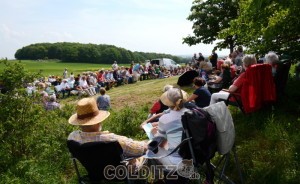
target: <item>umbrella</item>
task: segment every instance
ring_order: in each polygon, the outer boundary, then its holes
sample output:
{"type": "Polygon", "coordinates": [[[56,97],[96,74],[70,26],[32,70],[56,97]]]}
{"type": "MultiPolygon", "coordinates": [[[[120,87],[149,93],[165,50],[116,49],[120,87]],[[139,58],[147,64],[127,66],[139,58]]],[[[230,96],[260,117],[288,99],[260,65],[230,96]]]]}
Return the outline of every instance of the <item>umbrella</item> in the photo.
{"type": "Polygon", "coordinates": [[[185,86],[190,85],[193,81],[194,78],[199,76],[198,72],[194,70],[189,70],[191,71],[187,71],[181,75],[178,79],[177,85],[178,84],[180,86],[185,86]]]}

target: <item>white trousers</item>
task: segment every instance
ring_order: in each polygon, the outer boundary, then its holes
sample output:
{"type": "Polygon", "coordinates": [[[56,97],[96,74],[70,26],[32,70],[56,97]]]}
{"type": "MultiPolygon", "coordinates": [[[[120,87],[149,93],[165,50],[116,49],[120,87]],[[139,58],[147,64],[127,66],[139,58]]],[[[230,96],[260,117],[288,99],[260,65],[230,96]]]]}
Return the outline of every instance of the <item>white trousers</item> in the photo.
{"type": "Polygon", "coordinates": [[[230,93],[223,91],[221,91],[217,93],[213,93],[211,97],[210,105],[213,104],[217,103],[219,100],[220,99],[224,99],[225,101],[228,97],[230,93]]]}

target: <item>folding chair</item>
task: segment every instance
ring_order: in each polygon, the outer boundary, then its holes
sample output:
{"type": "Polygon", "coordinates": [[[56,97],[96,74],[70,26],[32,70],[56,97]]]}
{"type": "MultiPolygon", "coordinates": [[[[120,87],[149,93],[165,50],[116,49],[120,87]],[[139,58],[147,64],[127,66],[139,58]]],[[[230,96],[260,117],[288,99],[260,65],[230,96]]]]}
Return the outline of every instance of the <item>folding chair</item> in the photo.
{"type": "MultiPolygon", "coordinates": [[[[239,164],[237,155],[235,150],[234,141],[234,126],[229,124],[225,125],[225,121],[232,119],[231,115],[226,106],[223,102],[218,103],[210,110],[205,108],[206,114],[205,115],[207,119],[201,120],[192,115],[191,112],[186,112],[186,113],[182,120],[184,131],[183,138],[187,138],[191,137],[191,139],[188,139],[188,149],[182,146],[180,150],[181,154],[186,159],[192,158],[195,169],[201,169],[206,171],[206,178],[209,182],[213,182],[214,176],[217,176],[219,180],[232,184],[234,183],[229,177],[225,175],[225,171],[228,165],[230,159],[231,151],[234,156],[234,160],[240,177],[241,183],[244,183],[241,170],[239,164]],[[224,122],[224,125],[219,125],[225,129],[221,131],[230,131],[233,133],[220,136],[220,131],[219,131],[216,122],[213,127],[211,123],[206,123],[204,122],[213,122],[218,121],[220,123],[224,122]],[[215,166],[211,161],[211,160],[215,155],[216,150],[222,153],[220,158],[215,166]],[[221,115],[217,121],[216,117],[211,117],[211,112],[221,115]],[[225,143],[225,146],[219,145],[221,140],[221,142],[225,143]],[[203,167],[204,162],[207,168],[203,167]],[[217,112],[217,108],[222,109],[218,111],[217,112]],[[213,128],[215,130],[208,131],[213,128]],[[203,139],[203,142],[200,141],[203,139]]],[[[197,181],[200,183],[200,180],[197,181]]]]}
{"type": "Polygon", "coordinates": [[[239,107],[241,111],[245,114],[253,112],[258,110],[262,108],[263,106],[271,104],[276,101],[276,93],[274,81],[272,75],[272,69],[271,65],[267,64],[256,64],[250,66],[245,72],[245,81],[239,93],[230,93],[229,97],[224,101],[228,105],[233,105],[239,107]]]}
{"type": "Polygon", "coordinates": [[[291,66],[291,64],[290,60],[282,60],[277,64],[276,69],[276,73],[274,77],[274,80],[276,88],[276,93],[278,98],[279,98],[284,95],[285,95],[285,89],[289,75],[289,71],[291,66]]]}
{"type": "Polygon", "coordinates": [[[118,166],[125,165],[121,163],[124,159],[123,154],[123,150],[118,142],[93,142],[81,144],[75,141],[69,140],[68,139],[67,144],[68,148],[72,156],[72,160],[75,168],[78,179],[78,184],[93,183],[99,183],[102,181],[108,182],[109,181],[124,181],[130,184],[130,182],[127,178],[119,178],[119,179],[115,177],[111,180],[106,177],[107,175],[112,176],[115,174],[112,170],[105,170],[105,167],[108,166],[116,168],[118,166]],[[86,175],[81,175],[78,168],[77,160],[83,165],[86,170],[88,174],[86,175]]]}
{"type": "Polygon", "coordinates": [[[211,164],[214,169],[215,173],[217,173],[218,178],[219,178],[227,183],[234,183],[230,178],[225,175],[225,171],[228,165],[230,158],[231,153],[233,154],[234,158],[235,165],[239,175],[241,183],[245,183],[244,182],[241,169],[238,160],[238,158],[235,147],[235,130],[232,117],[230,112],[224,102],[218,102],[218,103],[210,105],[210,106],[204,108],[204,110],[208,112],[212,120],[216,125],[216,134],[217,150],[218,152],[221,156],[216,165],[215,165],[211,163],[211,164]]]}

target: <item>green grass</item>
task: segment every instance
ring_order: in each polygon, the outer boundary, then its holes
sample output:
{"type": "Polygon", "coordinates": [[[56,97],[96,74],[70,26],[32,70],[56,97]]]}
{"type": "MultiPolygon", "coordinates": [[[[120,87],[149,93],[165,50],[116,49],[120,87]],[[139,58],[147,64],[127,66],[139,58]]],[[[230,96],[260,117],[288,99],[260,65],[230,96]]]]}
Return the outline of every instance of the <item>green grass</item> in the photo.
{"type": "MultiPolygon", "coordinates": [[[[274,109],[267,108],[251,114],[247,115],[242,114],[239,110],[231,106],[229,107],[232,114],[236,131],[236,145],[240,163],[242,168],[246,183],[299,183],[300,179],[300,99],[300,82],[290,77],[286,90],[286,95],[279,98],[282,98],[274,107],[274,109]]],[[[68,134],[73,130],[79,128],[66,123],[71,114],[75,112],[75,105],[78,99],[74,96],[61,101],[64,106],[61,111],[48,113],[44,112],[41,107],[28,114],[29,119],[24,118],[24,122],[20,122],[18,110],[32,104],[28,102],[27,106],[20,103],[18,108],[11,107],[11,110],[16,110],[16,113],[12,113],[6,122],[0,124],[14,130],[5,129],[0,127],[0,131],[7,140],[0,143],[4,146],[10,146],[9,141],[15,146],[16,142],[22,148],[25,146],[32,148],[24,151],[17,152],[21,156],[12,158],[12,154],[2,150],[0,152],[3,155],[0,163],[11,163],[8,168],[8,164],[3,164],[2,173],[0,176],[0,183],[28,183],[29,181],[37,183],[76,183],[76,175],[70,159],[65,144],[68,134]],[[4,136],[4,133],[10,133],[11,136],[4,136]],[[19,143],[22,139],[25,145],[19,143]]],[[[163,85],[169,84],[176,85],[179,76],[169,78],[140,81],[136,83],[120,86],[107,91],[107,94],[111,96],[112,105],[111,116],[104,122],[103,129],[140,140],[146,138],[142,130],[138,129],[138,125],[144,121],[153,102],[158,99],[162,92],[163,85]]],[[[68,64],[69,72],[73,66],[74,71],[81,71],[82,66],[79,64],[57,62],[53,63],[46,62],[48,67],[43,66],[46,71],[54,71],[55,68],[60,74],[68,64]]],[[[231,159],[230,166],[225,173],[238,182],[238,176],[235,170],[233,161],[231,159]]],[[[38,70],[38,68],[28,68],[35,67],[36,61],[24,61],[26,69],[30,71],[38,70]]],[[[191,86],[182,88],[191,95],[194,90],[191,86]]],[[[3,110],[12,104],[10,100],[3,108],[3,110]]],[[[94,64],[83,64],[89,67],[94,64]]],[[[103,64],[99,66],[106,68],[103,64]]],[[[5,117],[6,113],[1,116],[5,117]]],[[[294,71],[292,67],[291,72],[294,71]]]]}
{"type": "MultiPolygon", "coordinates": [[[[22,60],[21,62],[24,66],[27,71],[32,72],[37,72],[42,71],[43,76],[54,75],[58,75],[62,76],[64,69],[66,68],[68,69],[68,73],[69,75],[72,71],[76,76],[76,74],[81,73],[87,71],[97,71],[102,68],[107,69],[111,69],[111,64],[101,64],[81,63],[73,63],[65,62],[50,60],[35,61],[31,60],[22,60]]],[[[0,72],[2,71],[4,67],[2,63],[0,63],[0,72]]],[[[20,62],[17,60],[12,60],[8,62],[20,62]]]]}

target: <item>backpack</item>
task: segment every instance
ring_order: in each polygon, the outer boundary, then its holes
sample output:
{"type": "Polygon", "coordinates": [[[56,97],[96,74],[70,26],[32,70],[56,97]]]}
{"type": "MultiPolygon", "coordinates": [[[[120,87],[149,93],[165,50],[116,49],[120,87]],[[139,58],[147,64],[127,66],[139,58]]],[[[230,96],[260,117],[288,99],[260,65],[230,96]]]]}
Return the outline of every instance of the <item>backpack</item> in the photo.
{"type": "MultiPolygon", "coordinates": [[[[190,102],[183,105],[188,109],[182,116],[182,122],[184,130],[188,130],[189,137],[192,137],[191,142],[193,150],[195,155],[196,163],[202,164],[207,161],[214,157],[216,150],[216,126],[210,117],[208,113],[201,108],[190,102]]],[[[184,144],[179,151],[180,156],[184,159],[190,159],[192,158],[190,150],[188,144],[184,144]]],[[[183,130],[182,140],[187,138],[186,132],[183,130]]]]}

